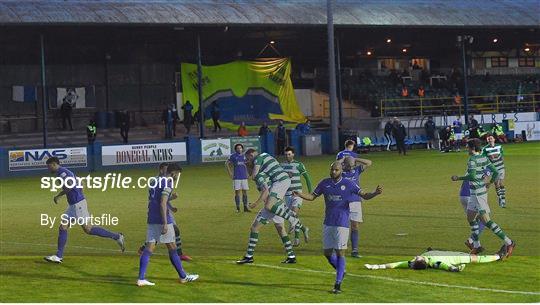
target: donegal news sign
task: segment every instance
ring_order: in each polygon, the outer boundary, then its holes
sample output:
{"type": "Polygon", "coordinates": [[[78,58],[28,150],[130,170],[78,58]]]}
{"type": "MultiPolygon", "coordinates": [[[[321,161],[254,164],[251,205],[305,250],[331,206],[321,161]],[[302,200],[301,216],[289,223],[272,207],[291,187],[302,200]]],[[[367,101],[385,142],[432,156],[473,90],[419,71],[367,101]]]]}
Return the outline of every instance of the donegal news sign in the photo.
{"type": "Polygon", "coordinates": [[[169,162],[179,162],[187,160],[186,151],[186,144],[183,142],[172,142],[168,143],[152,143],[144,144],[122,145],[102,146],[102,165],[105,166],[130,165],[169,162]]]}
{"type": "Polygon", "coordinates": [[[51,157],[57,157],[59,160],[62,166],[73,168],[80,167],[87,167],[87,151],[86,147],[75,147],[73,148],[61,148],[39,149],[11,150],[8,152],[9,158],[9,171],[41,170],[47,168],[46,163],[47,159],[51,157]]]}

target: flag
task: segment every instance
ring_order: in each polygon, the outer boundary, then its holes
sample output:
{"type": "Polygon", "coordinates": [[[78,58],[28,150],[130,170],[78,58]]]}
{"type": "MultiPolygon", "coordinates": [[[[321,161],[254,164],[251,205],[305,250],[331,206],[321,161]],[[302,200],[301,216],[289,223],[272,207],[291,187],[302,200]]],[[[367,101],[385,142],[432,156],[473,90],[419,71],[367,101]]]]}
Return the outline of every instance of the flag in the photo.
{"type": "Polygon", "coordinates": [[[12,99],[14,102],[18,102],[35,103],[36,101],[36,87],[34,86],[13,86],[12,89],[12,99]]]}
{"type": "Polygon", "coordinates": [[[84,87],[80,87],[78,88],[74,87],[70,87],[64,88],[58,87],[56,91],[57,91],[56,104],[56,108],[60,108],[64,101],[66,101],[74,106],[72,108],[86,108],[86,91],[84,87]]]}

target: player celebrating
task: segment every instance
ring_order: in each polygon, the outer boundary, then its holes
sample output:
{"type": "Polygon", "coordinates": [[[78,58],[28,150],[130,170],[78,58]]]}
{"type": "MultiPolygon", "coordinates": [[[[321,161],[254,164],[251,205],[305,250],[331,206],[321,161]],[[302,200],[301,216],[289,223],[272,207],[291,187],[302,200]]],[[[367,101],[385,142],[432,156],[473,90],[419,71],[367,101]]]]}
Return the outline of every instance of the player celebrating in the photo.
{"type": "Polygon", "coordinates": [[[491,133],[487,137],[487,145],[482,148],[482,154],[486,156],[496,168],[499,173],[498,179],[494,183],[498,199],[499,206],[505,209],[506,205],[506,190],[504,185],[505,173],[505,167],[503,157],[503,149],[501,145],[495,143],[495,138],[491,133]]]}
{"type": "MultiPolygon", "coordinates": [[[[66,168],[61,166],[58,157],[50,157],[46,162],[49,171],[59,177],[64,181],[64,185],[62,189],[53,199],[55,204],[57,204],[60,197],[65,195],[68,203],[68,207],[64,214],[68,216],[70,223],[74,218],[87,220],[90,216],[87,207],[87,203],[81,187],[75,185],[73,188],[69,188],[65,185],[67,180],[76,179],[75,174],[66,168]]],[[[98,226],[92,226],[85,221],[81,226],[86,234],[93,235],[106,238],[110,238],[116,241],[123,253],[125,249],[123,233],[115,233],[98,226]]],[[[65,246],[67,242],[68,232],[68,225],[61,224],[59,227],[57,250],[56,255],[47,256],[44,259],[49,262],[58,263],[63,263],[63,254],[65,246]]]]}
{"type": "Polygon", "coordinates": [[[197,280],[199,276],[196,274],[186,274],[182,266],[181,260],[177,253],[174,238],[174,230],[172,217],[167,206],[173,192],[174,185],[173,181],[177,180],[181,173],[181,169],[179,165],[172,163],[167,166],[165,177],[160,177],[159,182],[153,187],[149,189],[149,197],[147,222],[148,226],[147,231],[147,236],[145,249],[140,257],[139,274],[137,282],[137,286],[154,286],[155,284],[145,279],[146,270],[148,266],[151,256],[154,251],[157,242],[164,243],[168,249],[169,259],[179,275],[180,284],[197,280]]]}
{"type": "MultiPolygon", "coordinates": [[[[289,209],[291,209],[298,216],[302,203],[302,198],[292,195],[293,191],[303,192],[302,191],[301,175],[305,179],[309,194],[312,192],[312,184],[310,176],[307,171],[303,163],[296,160],[294,160],[295,154],[294,148],[290,147],[285,148],[285,153],[286,161],[280,164],[283,169],[289,176],[291,180],[291,184],[287,191],[285,195],[285,201],[289,209]]],[[[300,230],[295,228],[294,233],[295,238],[293,246],[299,246],[300,242],[300,230]]]]}
{"type": "Polygon", "coordinates": [[[249,190],[248,181],[248,174],[245,162],[247,161],[243,153],[244,146],[239,143],[234,146],[235,151],[225,163],[229,175],[233,181],[233,186],[235,193],[235,200],[236,208],[237,212],[240,212],[240,194],[242,194],[243,208],[243,212],[250,212],[248,208],[248,203],[247,190],[249,190]]]}
{"type": "Polygon", "coordinates": [[[430,268],[443,270],[453,272],[462,272],[466,265],[464,264],[475,263],[487,263],[502,260],[506,253],[499,253],[492,255],[485,255],[481,256],[474,254],[469,254],[461,252],[445,251],[432,250],[431,248],[427,248],[428,251],[423,253],[411,260],[392,263],[374,265],[368,264],[363,265],[368,269],[372,270],[385,269],[405,269],[422,270],[430,268]]]}
{"type": "MultiPolygon", "coordinates": [[[[181,237],[179,228],[177,224],[173,215],[171,215],[173,222],[173,227],[175,234],[175,241],[177,252],[180,257],[182,261],[191,261],[192,259],[190,256],[183,254],[181,237]]],[[[160,177],[165,177],[167,169],[168,163],[164,162],[159,165],[159,173],[157,177],[158,182],[160,177]]],[[[175,213],[179,210],[176,207],[171,205],[170,202],[167,202],[167,207],[170,212],[175,213]]],[[[170,200],[173,200],[179,197],[175,191],[171,194],[170,200]]],[[[139,248],[138,253],[141,256],[145,248],[145,243],[139,248]]]]}
{"type": "Polygon", "coordinates": [[[356,145],[355,141],[348,139],[350,140],[346,140],[344,145],[345,147],[345,149],[339,152],[336,157],[336,160],[341,161],[344,157],[349,156],[354,157],[352,158],[357,158],[358,154],[354,151],[356,145]]]}
{"type": "MultiPolygon", "coordinates": [[[[351,195],[354,200],[349,206],[350,208],[351,238],[351,243],[352,249],[351,256],[355,258],[360,258],[358,247],[359,243],[359,223],[363,223],[361,200],[358,195],[351,195]]],[[[346,156],[343,160],[343,171],[342,176],[346,179],[352,181],[360,187],[360,174],[364,172],[367,168],[372,165],[372,161],[366,159],[354,158],[350,156],[346,156]]]]}
{"type": "Polygon", "coordinates": [[[324,254],[330,264],[336,271],[336,281],[332,292],[337,294],[341,292],[341,284],[344,276],[345,268],[345,263],[344,250],[347,249],[347,245],[349,234],[349,227],[350,211],[349,204],[357,199],[351,197],[357,194],[366,201],[382,193],[382,187],[379,185],[373,193],[364,193],[357,184],[349,180],[342,178],[342,164],[337,161],[331,164],[330,173],[330,178],[322,179],[311,194],[295,192],[293,194],[311,202],[320,195],[324,195],[325,203],[325,216],[323,226],[323,244],[324,254]]]}
{"type": "MultiPolygon", "coordinates": [[[[253,258],[255,248],[258,242],[259,229],[270,221],[274,223],[277,232],[280,237],[288,257],[281,263],[291,264],[296,262],[296,257],[290,240],[284,226],[284,219],[270,212],[263,207],[256,216],[252,224],[248,243],[248,247],[245,255],[242,259],[237,261],[237,264],[253,263],[254,259],[253,258]]],[[[269,179],[265,174],[259,173],[255,179],[260,195],[256,202],[249,204],[252,209],[256,208],[260,203],[265,201],[269,195],[269,179]]]]}
{"type": "Polygon", "coordinates": [[[490,210],[487,200],[487,191],[485,179],[487,179],[485,173],[486,167],[492,174],[491,182],[496,181],[499,174],[496,168],[485,156],[481,154],[480,139],[470,139],[467,143],[470,157],[468,163],[467,175],[459,177],[455,175],[451,177],[452,181],[464,180],[469,181],[471,190],[468,212],[467,218],[471,227],[471,238],[473,241],[473,249],[471,249],[471,254],[478,254],[482,249],[479,242],[479,228],[477,218],[484,222],[485,226],[493,231],[494,234],[504,241],[503,248],[505,248],[506,258],[512,254],[515,244],[496,223],[491,220],[489,214],[490,210]]]}
{"type": "Polygon", "coordinates": [[[284,203],[284,197],[286,192],[290,186],[291,181],[287,173],[285,172],[276,159],[267,153],[263,153],[259,154],[255,149],[248,149],[245,154],[248,166],[253,168],[251,177],[256,178],[258,173],[263,173],[270,179],[269,195],[265,201],[265,208],[270,212],[287,220],[291,223],[291,229],[299,229],[303,232],[305,239],[308,239],[309,228],[303,226],[300,220],[284,203]]]}

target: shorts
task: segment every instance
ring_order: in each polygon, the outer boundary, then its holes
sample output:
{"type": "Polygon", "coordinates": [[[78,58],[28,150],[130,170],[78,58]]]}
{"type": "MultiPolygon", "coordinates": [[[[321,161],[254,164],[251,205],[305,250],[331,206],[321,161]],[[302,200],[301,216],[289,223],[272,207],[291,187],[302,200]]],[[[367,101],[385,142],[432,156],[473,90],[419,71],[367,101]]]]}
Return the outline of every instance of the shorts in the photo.
{"type": "Polygon", "coordinates": [[[431,140],[435,140],[435,134],[433,133],[428,133],[426,134],[427,140],[433,141],[431,140]]]}
{"type": "Polygon", "coordinates": [[[87,208],[87,203],[85,199],[82,200],[72,205],[69,205],[65,212],[63,214],[67,215],[70,221],[73,218],[78,218],[76,219],[82,218],[89,219],[86,217],[90,217],[90,215],[87,208]]]}
{"type": "Polygon", "coordinates": [[[487,199],[488,198],[487,193],[486,194],[478,196],[472,195],[470,197],[467,207],[468,210],[477,211],[480,213],[484,212],[488,214],[490,213],[490,210],[487,199]]]}
{"type": "Polygon", "coordinates": [[[175,241],[175,234],[173,224],[171,223],[172,224],[167,224],[167,233],[163,235],[161,234],[162,226],[161,224],[148,224],[146,242],[149,243],[163,243],[161,244],[170,243],[174,243],[175,241]]]}
{"type": "Polygon", "coordinates": [[[285,219],[281,217],[276,215],[269,211],[265,208],[262,208],[258,213],[256,216],[256,221],[257,221],[263,224],[268,224],[266,223],[272,222],[276,224],[283,224],[285,219]]]}
{"type": "Polygon", "coordinates": [[[363,222],[362,208],[360,200],[356,202],[350,202],[349,207],[350,213],[350,217],[349,217],[351,221],[359,222],[363,222]]]}
{"type": "Polygon", "coordinates": [[[349,236],[349,228],[344,227],[332,226],[323,225],[323,249],[336,249],[340,250],[343,249],[347,249],[347,247],[349,236]]]}
{"type": "Polygon", "coordinates": [[[498,176],[497,180],[504,180],[505,178],[505,170],[504,168],[498,171],[499,172],[499,176],[498,176]]]}
{"type": "Polygon", "coordinates": [[[466,213],[467,213],[469,201],[470,201],[470,196],[460,196],[460,201],[463,208],[465,212],[466,213]]]}
{"type": "Polygon", "coordinates": [[[286,178],[288,179],[286,179],[282,181],[273,182],[270,187],[270,196],[277,198],[279,200],[283,200],[286,193],[291,183],[290,179],[286,178]]]}
{"type": "Polygon", "coordinates": [[[286,205],[289,209],[296,208],[300,209],[302,205],[303,201],[302,198],[296,196],[290,195],[286,195],[285,197],[285,201],[286,205]]]}
{"type": "Polygon", "coordinates": [[[233,182],[233,187],[235,191],[240,190],[249,190],[248,180],[246,179],[234,179],[233,182]]]}
{"type": "Polygon", "coordinates": [[[460,141],[463,139],[463,133],[455,133],[455,140],[460,141]]]}

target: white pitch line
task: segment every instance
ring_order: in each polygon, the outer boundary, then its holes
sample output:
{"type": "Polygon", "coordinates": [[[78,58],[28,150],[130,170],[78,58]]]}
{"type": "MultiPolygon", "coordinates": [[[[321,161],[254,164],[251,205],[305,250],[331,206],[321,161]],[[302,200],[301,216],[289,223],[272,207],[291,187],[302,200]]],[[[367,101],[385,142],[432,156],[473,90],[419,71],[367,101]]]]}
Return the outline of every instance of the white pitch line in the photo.
{"type": "MultiPolygon", "coordinates": [[[[347,272],[346,276],[349,277],[349,276],[361,278],[366,278],[383,280],[387,281],[398,282],[417,285],[421,285],[441,287],[482,291],[483,291],[512,294],[533,295],[540,295],[540,292],[523,291],[507,290],[488,288],[469,286],[455,285],[449,284],[428,282],[394,278],[382,276],[367,275],[363,275],[351,274],[347,272]]],[[[316,270],[298,268],[284,267],[262,264],[252,264],[252,266],[257,267],[276,269],[281,270],[296,271],[312,273],[329,274],[335,275],[335,272],[316,270]]]]}

